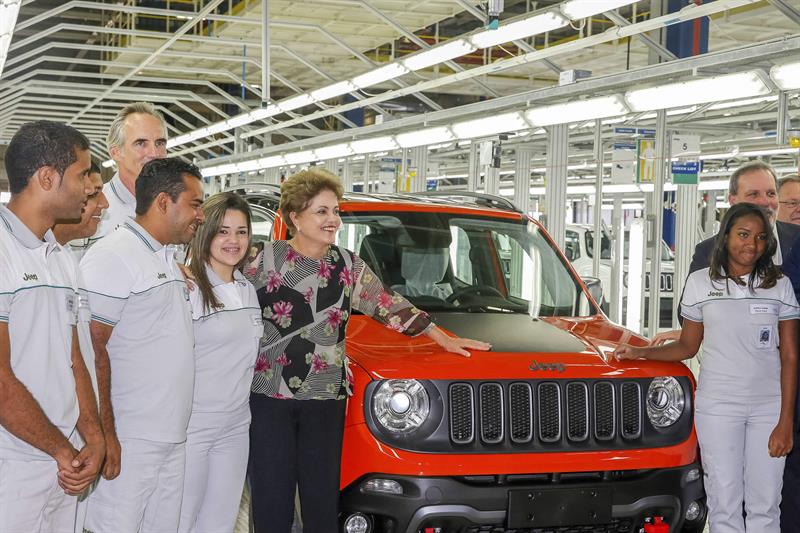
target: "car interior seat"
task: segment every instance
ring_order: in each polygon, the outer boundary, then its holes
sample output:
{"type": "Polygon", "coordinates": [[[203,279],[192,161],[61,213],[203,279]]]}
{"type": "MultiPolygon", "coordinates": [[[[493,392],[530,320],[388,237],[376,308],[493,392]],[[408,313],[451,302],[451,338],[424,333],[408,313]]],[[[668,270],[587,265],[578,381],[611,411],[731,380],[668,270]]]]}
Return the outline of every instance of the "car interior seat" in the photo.
{"type": "Polygon", "coordinates": [[[444,300],[454,292],[450,284],[442,281],[447,273],[449,262],[449,248],[403,248],[401,262],[401,273],[406,283],[393,285],[392,289],[405,296],[430,296],[444,300]]]}

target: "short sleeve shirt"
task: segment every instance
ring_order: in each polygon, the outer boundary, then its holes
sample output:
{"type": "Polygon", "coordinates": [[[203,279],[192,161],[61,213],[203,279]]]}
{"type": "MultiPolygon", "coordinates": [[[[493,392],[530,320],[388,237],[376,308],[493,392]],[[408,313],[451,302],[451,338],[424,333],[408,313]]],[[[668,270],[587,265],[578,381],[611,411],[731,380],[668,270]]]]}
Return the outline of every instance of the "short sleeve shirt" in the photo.
{"type": "Polygon", "coordinates": [[[191,408],[194,378],[194,364],[192,319],[188,287],[174,259],[175,246],[163,246],[134,220],[130,219],[115,231],[98,242],[87,251],[80,264],[81,275],[93,320],[114,327],[107,346],[111,369],[111,396],[119,438],[133,438],[172,443],[184,442],[191,408]]]}
{"type": "MultiPolygon", "coordinates": [[[[0,208],[0,321],[7,323],[10,340],[10,360],[13,373],[32,395],[50,421],[68,438],[74,431],[79,412],[71,357],[73,333],[77,317],[78,302],[76,266],[68,251],[58,244],[49,230],[41,241],[5,205],[0,208]]],[[[13,435],[0,426],[0,459],[23,460],[50,460],[49,456],[13,435]]]]}
{"type": "Polygon", "coordinates": [[[760,399],[780,396],[780,363],[778,325],[780,321],[798,318],[800,311],[790,281],[784,276],[770,289],[759,288],[760,280],[754,280],[755,289],[751,290],[730,280],[714,281],[709,277],[709,267],[693,273],[688,277],[681,306],[683,318],[700,323],[704,325],[703,357],[698,388],[698,392],[708,396],[723,399],[728,397],[732,391],[745,398],[760,399]]]}
{"type": "Polygon", "coordinates": [[[248,409],[250,389],[263,326],[255,290],[239,271],[234,271],[234,281],[226,283],[208,266],[206,272],[220,306],[211,308],[205,305],[200,291],[196,288],[190,292],[195,338],[195,375],[193,413],[231,413],[248,409]]]}

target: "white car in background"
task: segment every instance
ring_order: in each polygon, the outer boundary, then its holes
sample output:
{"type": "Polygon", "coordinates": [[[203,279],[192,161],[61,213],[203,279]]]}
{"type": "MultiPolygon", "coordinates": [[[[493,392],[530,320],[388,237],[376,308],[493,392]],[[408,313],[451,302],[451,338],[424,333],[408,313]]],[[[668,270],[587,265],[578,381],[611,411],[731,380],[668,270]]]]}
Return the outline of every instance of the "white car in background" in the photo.
{"type": "MultiPolygon", "coordinates": [[[[587,224],[568,224],[566,228],[564,252],[567,257],[580,277],[593,276],[594,227],[587,224]]],[[[672,319],[674,264],[674,255],[666,243],[662,239],[661,244],[660,306],[660,327],[671,327],[672,319]]],[[[597,277],[601,280],[602,288],[608,302],[611,287],[612,240],[608,230],[604,227],[602,231],[600,271],[597,277]]],[[[623,307],[627,299],[627,266],[629,241],[627,230],[624,248],[625,258],[623,280],[623,307]]],[[[649,257],[646,265],[645,286],[645,298],[647,303],[650,286],[649,257]]],[[[603,310],[607,310],[606,304],[603,310]]]]}

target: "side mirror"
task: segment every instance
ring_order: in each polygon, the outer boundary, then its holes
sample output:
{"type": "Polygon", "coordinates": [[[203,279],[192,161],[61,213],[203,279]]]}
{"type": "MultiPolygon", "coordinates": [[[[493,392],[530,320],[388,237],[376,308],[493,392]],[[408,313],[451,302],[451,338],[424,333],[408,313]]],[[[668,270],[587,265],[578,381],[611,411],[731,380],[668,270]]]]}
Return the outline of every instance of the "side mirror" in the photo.
{"type": "Polygon", "coordinates": [[[603,300],[603,292],[601,280],[599,278],[591,277],[582,277],[582,279],[592,297],[598,305],[598,306],[602,306],[603,300]]]}

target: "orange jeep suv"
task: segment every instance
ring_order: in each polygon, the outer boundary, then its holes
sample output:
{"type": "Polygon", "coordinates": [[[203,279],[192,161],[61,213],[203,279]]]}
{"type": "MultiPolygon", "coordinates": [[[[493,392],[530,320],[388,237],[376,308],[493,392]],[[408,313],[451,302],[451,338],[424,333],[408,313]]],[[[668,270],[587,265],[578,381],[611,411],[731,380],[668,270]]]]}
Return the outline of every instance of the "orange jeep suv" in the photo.
{"type": "MultiPolygon", "coordinates": [[[[694,379],[683,364],[645,361],[618,362],[608,357],[618,343],[645,344],[646,340],[608,321],[588,289],[600,286],[598,280],[581,280],[541,226],[500,197],[462,192],[450,194],[385,195],[349,194],[341,204],[342,227],[337,243],[358,253],[387,285],[429,313],[438,326],[454,334],[491,342],[491,352],[473,352],[471,359],[441,352],[427,337],[408,338],[355,313],[349,324],[347,346],[355,381],[346,416],[341,477],[341,528],[346,533],[538,532],[701,532],[705,524],[706,506],[693,419],[694,379]]],[[[274,187],[248,188],[244,196],[274,214],[278,199],[274,187]]],[[[271,237],[285,238],[286,227],[276,215],[271,237]]]]}

